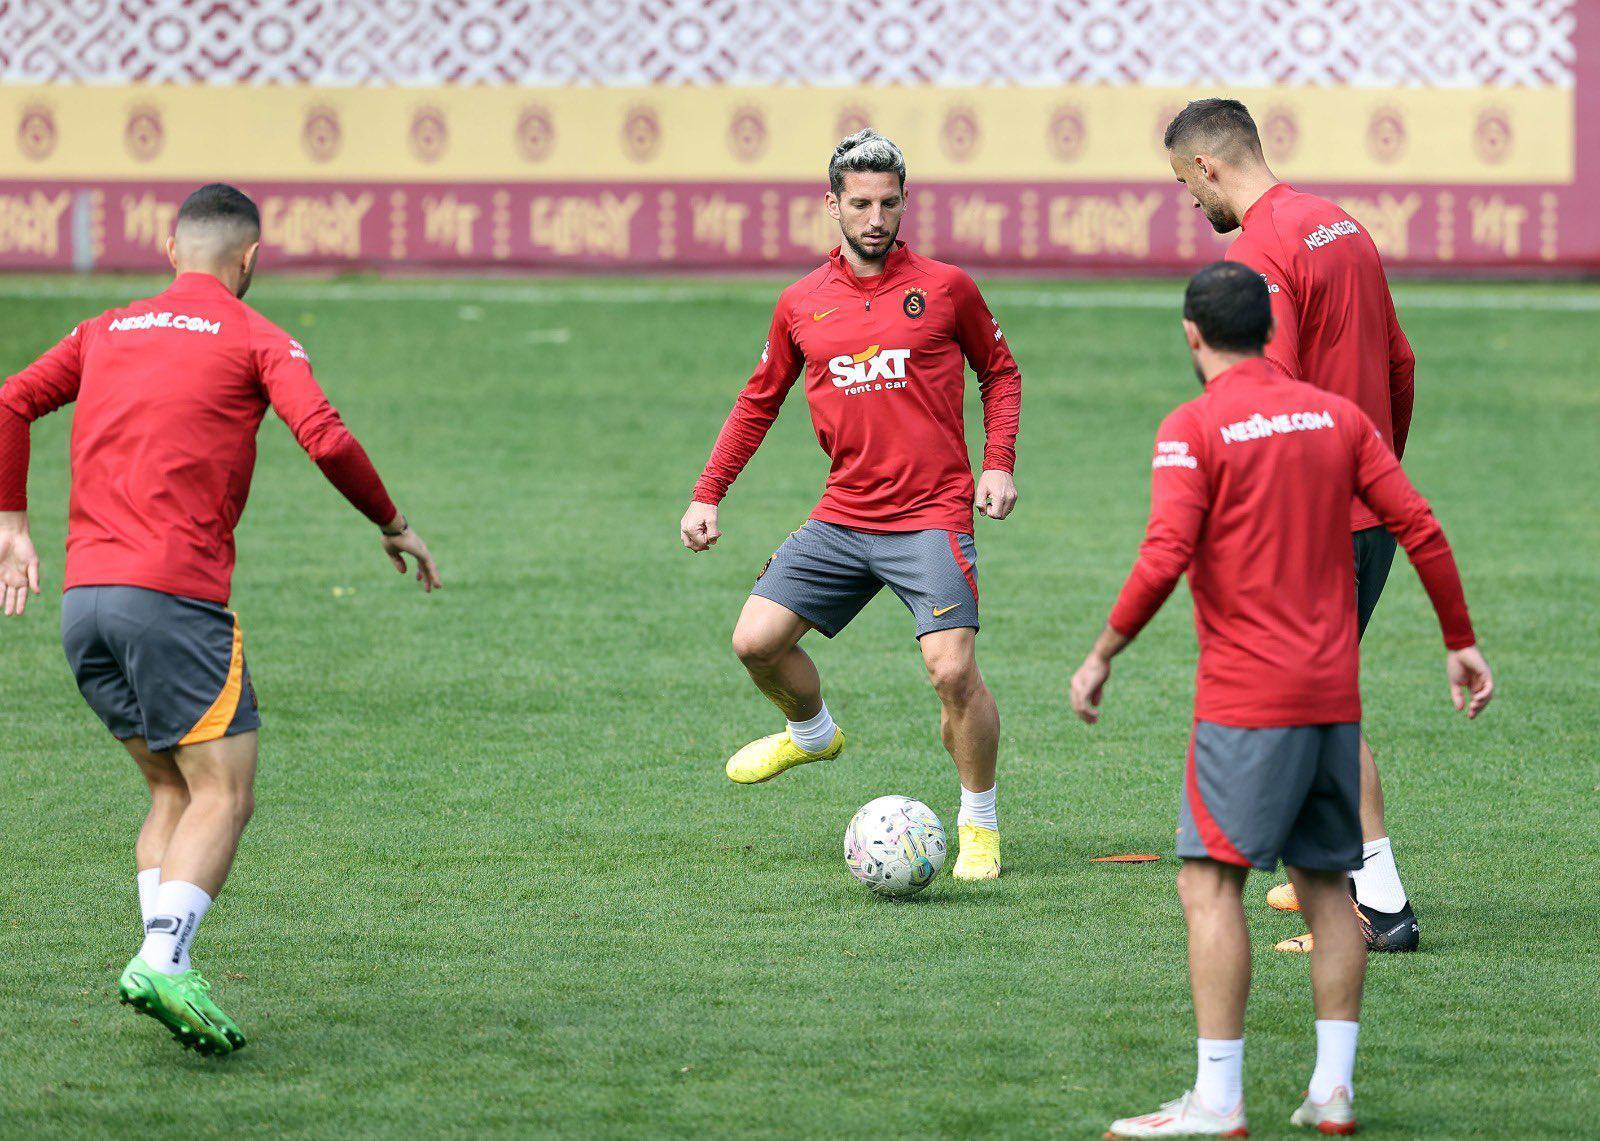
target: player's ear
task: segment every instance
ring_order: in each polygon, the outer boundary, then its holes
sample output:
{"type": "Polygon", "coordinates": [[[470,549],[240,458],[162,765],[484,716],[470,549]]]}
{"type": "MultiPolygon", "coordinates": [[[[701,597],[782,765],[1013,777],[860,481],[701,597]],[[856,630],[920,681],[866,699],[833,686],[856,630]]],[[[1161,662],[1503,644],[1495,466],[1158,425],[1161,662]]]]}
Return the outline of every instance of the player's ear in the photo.
{"type": "Polygon", "coordinates": [[[1186,342],[1191,352],[1198,352],[1203,343],[1197,324],[1189,319],[1183,319],[1182,324],[1186,342]]]}
{"type": "Polygon", "coordinates": [[[175,234],[167,237],[165,245],[166,254],[175,272],[177,269],[177,250],[175,234]]]}
{"type": "Polygon", "coordinates": [[[833,220],[840,221],[840,201],[837,195],[830,190],[825,195],[824,199],[826,211],[833,220]]]}
{"type": "Polygon", "coordinates": [[[244,250],[241,267],[245,274],[249,275],[253,272],[259,251],[260,240],[253,242],[244,250]]]}

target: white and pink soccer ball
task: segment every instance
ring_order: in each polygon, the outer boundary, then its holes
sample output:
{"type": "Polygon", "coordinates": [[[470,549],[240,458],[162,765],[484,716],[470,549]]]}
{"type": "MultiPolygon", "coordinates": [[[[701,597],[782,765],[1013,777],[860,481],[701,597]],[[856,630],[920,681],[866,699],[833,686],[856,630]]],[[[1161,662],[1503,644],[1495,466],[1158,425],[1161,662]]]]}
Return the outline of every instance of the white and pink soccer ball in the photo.
{"type": "Polygon", "coordinates": [[[878,894],[900,898],[912,896],[930,884],[943,867],[947,850],[944,826],[930,807],[909,797],[892,795],[871,800],[855,814],[844,835],[845,860],[856,879],[878,894]]]}

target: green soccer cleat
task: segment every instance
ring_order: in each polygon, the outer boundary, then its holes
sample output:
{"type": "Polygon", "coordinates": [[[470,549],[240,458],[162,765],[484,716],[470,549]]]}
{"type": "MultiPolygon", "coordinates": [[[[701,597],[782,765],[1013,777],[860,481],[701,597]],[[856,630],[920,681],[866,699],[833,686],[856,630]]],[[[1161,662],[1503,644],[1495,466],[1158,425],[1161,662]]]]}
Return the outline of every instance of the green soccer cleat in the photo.
{"type": "Polygon", "coordinates": [[[180,1045],[206,1056],[226,1054],[243,1048],[248,1042],[241,1030],[210,997],[210,984],[195,969],[176,975],[166,975],[152,969],[137,955],[125,969],[119,981],[121,1001],[164,1025],[180,1045]]]}

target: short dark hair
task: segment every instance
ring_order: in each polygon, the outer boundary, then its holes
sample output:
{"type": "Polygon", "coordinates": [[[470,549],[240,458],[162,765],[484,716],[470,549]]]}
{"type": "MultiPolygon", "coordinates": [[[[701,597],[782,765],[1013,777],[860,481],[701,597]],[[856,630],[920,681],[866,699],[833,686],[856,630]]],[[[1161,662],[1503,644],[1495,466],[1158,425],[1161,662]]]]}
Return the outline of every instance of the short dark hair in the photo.
{"type": "Polygon", "coordinates": [[[228,224],[238,227],[242,237],[250,231],[259,236],[261,226],[259,210],[251,199],[235,187],[220,182],[199,187],[184,200],[177,215],[177,223],[228,224]]]}
{"type": "Polygon", "coordinates": [[[1260,353],[1267,342],[1272,326],[1271,303],[1267,284],[1260,274],[1242,263],[1219,261],[1202,268],[1189,282],[1184,296],[1183,317],[1196,325],[1205,344],[1214,350],[1226,352],[1260,353]]]}
{"type": "Polygon", "coordinates": [[[1260,158],[1263,153],[1257,125],[1245,105],[1238,100],[1222,98],[1207,98],[1189,102],[1169,123],[1163,137],[1164,146],[1169,151],[1181,150],[1190,154],[1208,150],[1216,152],[1225,158],[1239,158],[1246,152],[1260,158]]]}

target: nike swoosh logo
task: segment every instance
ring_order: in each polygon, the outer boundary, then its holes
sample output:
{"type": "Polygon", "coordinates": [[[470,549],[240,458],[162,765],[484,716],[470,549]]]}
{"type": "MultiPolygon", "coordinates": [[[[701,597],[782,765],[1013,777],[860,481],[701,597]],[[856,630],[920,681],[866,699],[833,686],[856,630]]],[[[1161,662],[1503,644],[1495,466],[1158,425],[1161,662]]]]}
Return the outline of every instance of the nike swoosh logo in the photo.
{"type": "Polygon", "coordinates": [[[821,312],[815,312],[811,315],[814,321],[819,321],[825,318],[837,310],[838,306],[821,312]]]}
{"type": "Polygon", "coordinates": [[[959,607],[961,603],[957,603],[941,608],[935,606],[932,610],[933,617],[939,617],[959,607]]]}

